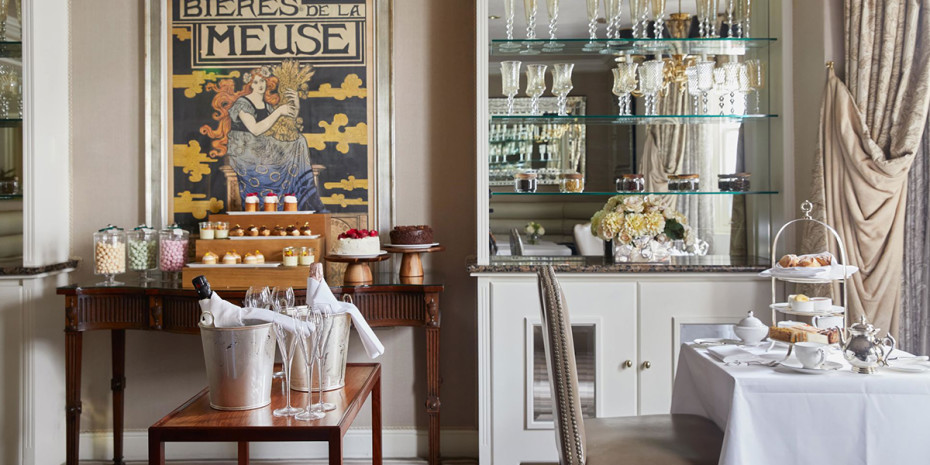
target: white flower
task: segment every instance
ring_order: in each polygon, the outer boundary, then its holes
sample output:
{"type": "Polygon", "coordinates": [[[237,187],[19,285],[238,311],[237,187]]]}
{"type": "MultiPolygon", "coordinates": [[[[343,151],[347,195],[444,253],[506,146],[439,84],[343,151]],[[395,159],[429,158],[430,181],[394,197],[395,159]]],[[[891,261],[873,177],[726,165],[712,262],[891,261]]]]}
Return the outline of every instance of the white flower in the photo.
{"type": "Polygon", "coordinates": [[[527,224],[525,228],[525,232],[528,234],[532,234],[535,232],[535,228],[533,228],[532,224],[527,224]]]}
{"type": "Polygon", "coordinates": [[[638,213],[642,213],[644,207],[642,198],[637,196],[630,196],[623,199],[622,204],[624,211],[629,212],[638,213]]]}
{"type": "Polygon", "coordinates": [[[545,235],[545,231],[544,227],[540,226],[539,226],[537,230],[537,234],[541,236],[544,235],[545,235]]]}

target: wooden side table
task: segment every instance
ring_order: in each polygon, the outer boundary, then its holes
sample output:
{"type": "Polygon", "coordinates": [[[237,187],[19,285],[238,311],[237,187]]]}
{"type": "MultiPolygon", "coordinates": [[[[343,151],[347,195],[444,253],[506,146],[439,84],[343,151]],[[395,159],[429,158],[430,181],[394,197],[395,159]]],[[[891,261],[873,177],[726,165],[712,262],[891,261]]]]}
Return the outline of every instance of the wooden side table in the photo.
{"type": "MultiPolygon", "coordinates": [[[[272,410],[283,406],[285,401],[280,384],[282,380],[275,380],[272,387],[272,400],[270,405],[256,409],[240,411],[221,411],[212,409],[209,404],[208,389],[202,391],[150,427],[148,431],[150,465],[165,465],[164,442],[221,442],[226,441],[238,443],[238,465],[249,464],[249,441],[327,441],[329,446],[329,465],[343,464],[343,438],[368,396],[372,398],[372,427],[373,465],[382,465],[381,384],[381,373],[380,364],[347,364],[344,388],[323,393],[323,400],[334,404],[336,409],[326,413],[326,417],[316,421],[305,422],[289,417],[273,417],[272,410]]],[[[292,391],[291,395],[292,405],[305,406],[307,393],[292,391]]]]}

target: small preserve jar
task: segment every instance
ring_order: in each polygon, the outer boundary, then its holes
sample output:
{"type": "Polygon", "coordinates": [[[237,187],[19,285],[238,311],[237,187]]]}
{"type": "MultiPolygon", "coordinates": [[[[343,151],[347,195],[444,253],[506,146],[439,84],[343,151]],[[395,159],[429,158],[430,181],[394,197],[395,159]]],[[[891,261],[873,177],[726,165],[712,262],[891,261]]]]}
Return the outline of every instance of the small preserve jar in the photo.
{"type": "Polygon", "coordinates": [[[215,239],[227,239],[229,232],[228,227],[228,223],[220,221],[218,222],[213,222],[213,226],[215,237],[215,239]]]}
{"type": "Polygon", "coordinates": [[[514,174],[514,191],[520,193],[535,193],[537,189],[537,173],[531,169],[514,174]]]}
{"type": "Polygon", "coordinates": [[[621,177],[616,179],[616,188],[617,192],[643,192],[645,188],[644,178],[642,174],[623,174],[621,177]]]}
{"type": "Polygon", "coordinates": [[[681,175],[668,175],[668,192],[677,192],[681,190],[681,175]]]}
{"type": "Polygon", "coordinates": [[[314,262],[315,258],[312,248],[308,247],[300,247],[299,252],[298,262],[300,266],[309,266],[314,262]]]}
{"type": "Polygon", "coordinates": [[[283,248],[282,254],[282,260],[283,266],[290,267],[294,267],[298,266],[298,252],[296,248],[291,246],[283,248]]]}
{"type": "Polygon", "coordinates": [[[584,191],[585,184],[585,180],[582,174],[575,172],[571,172],[569,173],[561,173],[559,179],[559,189],[561,193],[580,193],[584,191]]]}
{"type": "Polygon", "coordinates": [[[126,235],[122,229],[112,225],[108,225],[107,227],[99,230],[94,235],[94,274],[105,276],[105,281],[96,284],[102,286],[112,286],[124,284],[115,280],[115,275],[126,273],[126,235]]]}
{"type": "Polygon", "coordinates": [[[174,224],[159,232],[159,269],[164,272],[172,273],[171,278],[176,281],[180,276],[179,273],[187,263],[188,246],[190,233],[174,224]]]}
{"type": "Polygon", "coordinates": [[[153,281],[147,271],[158,270],[158,235],[156,231],[145,225],[140,225],[127,233],[128,266],[130,270],[139,272],[139,278],[142,283],[153,281]]]}
{"type": "Polygon", "coordinates": [[[698,174],[684,174],[679,176],[678,191],[685,192],[695,192],[699,191],[700,187],[700,179],[698,174]]]}
{"type": "Polygon", "coordinates": [[[746,192],[750,190],[750,173],[735,173],[733,174],[724,174],[718,175],[718,187],[721,192],[746,192]]]}
{"type": "Polygon", "coordinates": [[[199,222],[199,238],[203,240],[213,240],[215,237],[214,223],[208,221],[204,222],[199,222]]]}

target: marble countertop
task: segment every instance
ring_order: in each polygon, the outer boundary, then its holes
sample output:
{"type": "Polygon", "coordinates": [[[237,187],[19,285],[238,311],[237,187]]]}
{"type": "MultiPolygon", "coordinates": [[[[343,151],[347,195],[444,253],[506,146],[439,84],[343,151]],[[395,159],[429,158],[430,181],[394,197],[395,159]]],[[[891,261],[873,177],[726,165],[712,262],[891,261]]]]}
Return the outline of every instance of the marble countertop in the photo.
{"type": "Polygon", "coordinates": [[[699,257],[673,257],[666,263],[609,263],[603,257],[591,256],[547,257],[528,257],[492,256],[488,265],[478,265],[474,256],[469,258],[466,270],[470,273],[535,273],[541,266],[552,265],[556,272],[581,273],[716,273],[724,272],[735,273],[758,273],[771,267],[767,259],[734,257],[723,255],[699,257]]]}
{"type": "Polygon", "coordinates": [[[72,259],[65,262],[58,263],[37,267],[24,267],[21,262],[12,264],[0,263],[0,276],[25,276],[36,275],[58,271],[76,268],[81,260],[76,259],[72,259]]]}

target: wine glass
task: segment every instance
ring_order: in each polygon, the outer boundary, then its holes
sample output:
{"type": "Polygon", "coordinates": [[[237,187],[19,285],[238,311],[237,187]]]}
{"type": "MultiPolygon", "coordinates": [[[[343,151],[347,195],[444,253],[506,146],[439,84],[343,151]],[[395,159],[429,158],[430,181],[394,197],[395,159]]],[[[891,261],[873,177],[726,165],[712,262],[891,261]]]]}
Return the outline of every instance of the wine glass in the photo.
{"type": "Polygon", "coordinates": [[[538,64],[529,64],[526,70],[527,79],[526,90],[526,95],[531,97],[531,115],[540,115],[539,104],[539,98],[545,91],[545,72],[548,65],[538,64]]]}
{"type": "Polygon", "coordinates": [[[301,312],[297,312],[300,323],[303,323],[297,325],[297,341],[303,356],[306,363],[307,377],[308,383],[310,387],[307,394],[307,404],[305,410],[295,415],[295,419],[305,421],[311,421],[323,418],[326,414],[312,410],[312,380],[314,361],[316,356],[317,342],[321,332],[318,312],[314,312],[308,308],[307,310],[301,312]]]}
{"type": "Polygon", "coordinates": [[[764,64],[759,59],[751,59],[746,61],[750,90],[755,94],[754,113],[760,113],[760,91],[764,88],[765,74],[764,64]]]}
{"type": "Polygon", "coordinates": [[[702,100],[702,114],[708,114],[708,94],[713,88],[715,79],[714,78],[715,62],[711,61],[697,61],[694,65],[697,71],[698,87],[701,92],[702,100]]]}
{"type": "Polygon", "coordinates": [[[570,63],[558,63],[553,65],[551,72],[553,80],[552,93],[557,96],[558,115],[563,116],[567,116],[567,95],[574,88],[571,79],[574,64],[570,63]]]}
{"type": "MultiPolygon", "coordinates": [[[[312,308],[312,312],[320,314],[317,318],[320,323],[318,329],[319,335],[316,339],[316,357],[319,395],[318,402],[310,407],[316,408],[318,412],[330,411],[335,409],[335,405],[327,402],[323,402],[323,379],[322,375],[325,364],[325,360],[327,344],[332,331],[334,319],[334,314],[330,305],[326,304],[314,304],[312,308]]],[[[312,391],[312,380],[307,379],[310,386],[310,391],[312,391]]]]}
{"type": "Polygon", "coordinates": [[[659,39],[663,38],[664,34],[664,28],[666,4],[666,0],[652,0],[652,8],[655,20],[653,27],[654,33],[654,38],[659,39]]]}
{"type": "Polygon", "coordinates": [[[584,51],[593,51],[599,48],[598,44],[596,43],[597,37],[596,37],[598,13],[599,0],[586,0],[586,7],[588,22],[589,41],[583,48],[584,51]]]}
{"type": "Polygon", "coordinates": [[[634,62],[622,62],[617,64],[617,67],[612,70],[614,77],[614,83],[612,91],[618,98],[618,115],[631,115],[631,98],[630,93],[636,89],[637,81],[637,72],[638,64],[634,62]]]}
{"type": "Polygon", "coordinates": [[[514,112],[514,98],[519,89],[520,73],[520,68],[522,64],[520,61],[505,61],[501,63],[502,87],[502,91],[507,97],[507,113],[511,116],[514,112]]]}
{"type": "Polygon", "coordinates": [[[649,115],[656,115],[656,96],[661,91],[664,80],[664,76],[665,60],[652,60],[646,61],[639,67],[640,89],[645,99],[645,109],[644,114],[649,115]]]}
{"type": "Polygon", "coordinates": [[[297,335],[287,330],[287,326],[293,323],[285,319],[292,319],[296,311],[294,304],[294,293],[291,287],[286,290],[273,289],[272,298],[272,308],[274,312],[273,325],[284,368],[284,378],[286,406],[273,411],[273,416],[292,416],[304,410],[303,409],[291,406],[290,388],[291,372],[291,365],[297,342],[297,335]]]}

